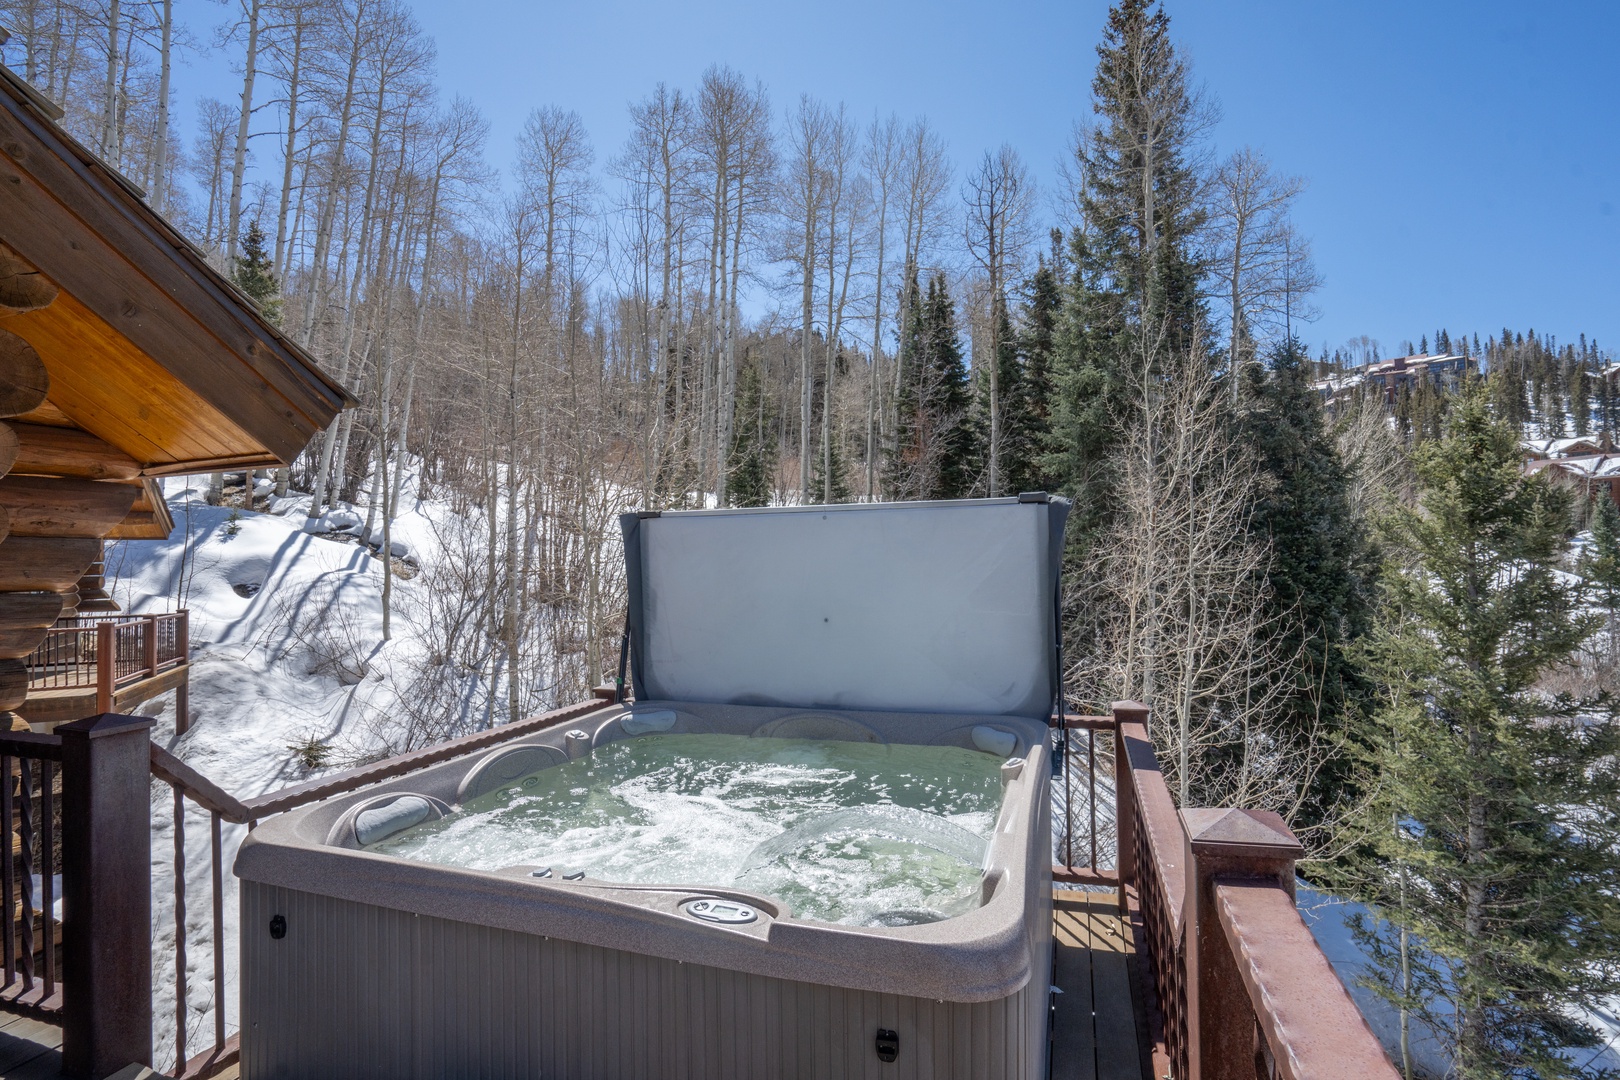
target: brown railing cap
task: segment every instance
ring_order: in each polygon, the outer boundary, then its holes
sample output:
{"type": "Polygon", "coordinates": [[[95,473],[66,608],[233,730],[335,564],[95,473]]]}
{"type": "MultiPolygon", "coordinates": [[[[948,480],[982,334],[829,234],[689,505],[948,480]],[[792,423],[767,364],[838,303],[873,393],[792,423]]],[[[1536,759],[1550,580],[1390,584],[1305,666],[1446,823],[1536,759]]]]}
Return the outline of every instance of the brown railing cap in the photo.
{"type": "Polygon", "coordinates": [[[1273,858],[1297,859],[1305,850],[1281,816],[1273,811],[1225,808],[1187,808],[1180,812],[1193,851],[1232,854],[1250,854],[1273,858]]]}
{"type": "Polygon", "coordinates": [[[155,721],[150,718],[112,713],[106,713],[61,724],[54,729],[54,733],[84,734],[91,739],[117,734],[136,729],[147,730],[155,726],[155,721]]]}

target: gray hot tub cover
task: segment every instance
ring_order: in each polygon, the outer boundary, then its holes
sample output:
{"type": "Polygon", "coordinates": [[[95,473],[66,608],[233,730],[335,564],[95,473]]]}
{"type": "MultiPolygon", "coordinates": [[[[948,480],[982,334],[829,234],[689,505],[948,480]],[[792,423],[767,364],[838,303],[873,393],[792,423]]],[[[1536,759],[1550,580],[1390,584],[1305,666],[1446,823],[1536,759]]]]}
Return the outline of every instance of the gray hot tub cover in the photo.
{"type": "Polygon", "coordinates": [[[1028,495],[1013,498],[622,515],[626,558],[633,685],[636,699],[881,710],[1050,717],[1058,689],[1055,610],[1068,500],[1028,495]]]}

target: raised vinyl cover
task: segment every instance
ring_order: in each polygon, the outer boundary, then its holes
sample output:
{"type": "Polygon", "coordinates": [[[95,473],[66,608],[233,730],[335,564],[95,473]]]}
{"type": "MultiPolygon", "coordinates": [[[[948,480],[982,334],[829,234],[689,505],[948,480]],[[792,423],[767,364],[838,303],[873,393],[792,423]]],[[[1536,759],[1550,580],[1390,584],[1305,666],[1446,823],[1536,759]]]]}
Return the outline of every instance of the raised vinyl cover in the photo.
{"type": "Polygon", "coordinates": [[[1018,498],[623,515],[634,686],[637,699],[1049,717],[1057,692],[1055,609],[1067,500],[1018,498]]]}

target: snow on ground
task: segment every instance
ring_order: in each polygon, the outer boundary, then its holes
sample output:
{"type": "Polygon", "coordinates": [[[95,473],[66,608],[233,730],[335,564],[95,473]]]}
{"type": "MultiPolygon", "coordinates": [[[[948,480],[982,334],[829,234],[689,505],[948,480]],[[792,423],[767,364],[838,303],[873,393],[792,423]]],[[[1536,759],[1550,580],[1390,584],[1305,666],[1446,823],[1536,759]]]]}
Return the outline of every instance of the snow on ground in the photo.
{"type": "MultiPolygon", "coordinates": [[[[202,486],[187,490],[171,480],[167,496],[177,527],[166,541],[127,541],[109,546],[107,573],[113,595],[126,612],[190,610],[190,731],[176,738],[174,695],[165,695],[139,710],[157,720],[152,738],[238,798],[252,797],[310,778],[289,748],[313,737],[338,749],[332,768],[384,751],[384,737],[373,720],[386,715],[396,689],[391,673],[408,670],[423,650],[408,613],[418,583],[395,576],[393,641],[381,642],[382,564],[363,546],[304,533],[306,497],[279,501],[270,515],[205,505],[202,486]],[[314,669],[309,641],[340,652],[348,663],[314,669]]],[[[212,1044],[214,995],[209,817],[189,804],[184,821],[188,1055],[212,1044]]],[[[154,988],[159,1065],[173,1060],[176,987],[174,965],[173,796],[167,785],[153,783],[154,988]]],[[[227,1029],[237,1027],[237,889],[230,865],[246,829],[226,823],[223,827],[227,1029]]],[[[440,505],[406,505],[393,533],[414,554],[434,554],[435,517],[447,513],[440,505]]],[[[326,524],[363,523],[363,510],[326,524]]]]}

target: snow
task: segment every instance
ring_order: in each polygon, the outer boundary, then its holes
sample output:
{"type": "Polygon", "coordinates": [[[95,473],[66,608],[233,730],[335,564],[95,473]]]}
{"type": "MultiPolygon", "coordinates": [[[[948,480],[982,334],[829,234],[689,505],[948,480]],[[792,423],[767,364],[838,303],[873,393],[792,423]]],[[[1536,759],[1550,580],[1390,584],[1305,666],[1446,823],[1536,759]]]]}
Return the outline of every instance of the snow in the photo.
{"type": "MultiPolygon", "coordinates": [[[[192,651],[189,732],[176,738],[174,695],[164,695],[139,711],[156,719],[152,738],[239,799],[260,795],[310,778],[289,748],[313,738],[335,749],[329,770],[386,754],[394,732],[388,721],[425,649],[414,617],[421,583],[395,576],[393,641],[382,642],[382,563],[361,545],[304,531],[308,496],[272,500],[271,514],[205,505],[205,482],[188,489],[172,479],[166,494],[177,526],[168,540],[109,543],[107,557],[108,586],[123,610],[139,613],[188,608],[192,651]],[[317,664],[312,643],[341,653],[338,664],[317,664]]],[[[212,1042],[214,1001],[210,820],[189,802],[184,820],[188,1055],[212,1042]]],[[[175,999],[173,796],[167,785],[153,782],[154,1013],[160,1066],[173,1062],[175,999]]],[[[224,993],[228,1031],[237,1030],[237,888],[230,866],[246,828],[224,823],[224,925],[220,928],[228,975],[224,993]]],[[[447,508],[418,501],[403,508],[394,526],[395,553],[434,551],[447,508]]],[[[362,514],[344,507],[319,518],[317,531],[357,533],[364,528],[362,514]]]]}

